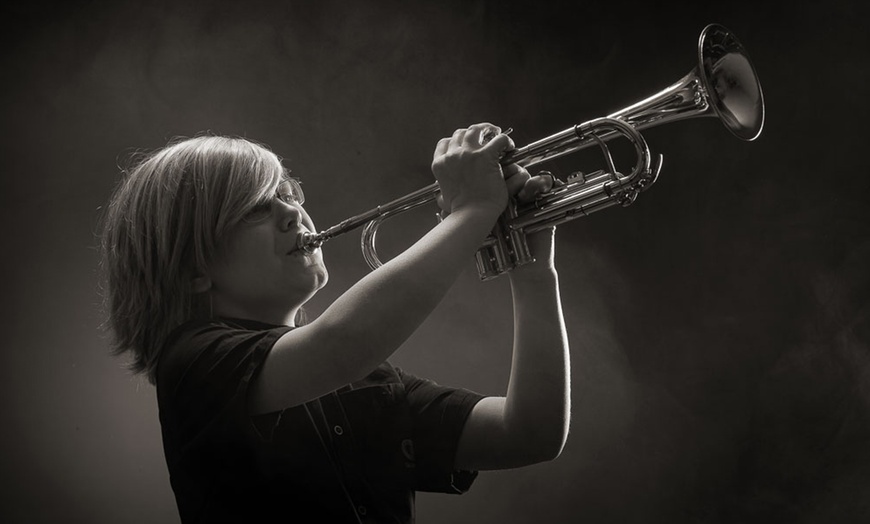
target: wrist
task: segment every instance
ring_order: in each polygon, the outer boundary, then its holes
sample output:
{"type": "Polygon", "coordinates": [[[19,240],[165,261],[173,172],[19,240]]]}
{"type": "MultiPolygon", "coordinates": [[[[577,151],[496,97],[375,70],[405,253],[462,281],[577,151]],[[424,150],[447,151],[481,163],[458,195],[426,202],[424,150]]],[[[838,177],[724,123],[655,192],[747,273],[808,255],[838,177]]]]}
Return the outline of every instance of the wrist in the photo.
{"type": "Polygon", "coordinates": [[[477,200],[467,202],[459,201],[454,201],[450,213],[452,215],[466,216],[483,219],[493,225],[504,210],[506,206],[497,204],[499,203],[477,200]]]}
{"type": "Polygon", "coordinates": [[[553,282],[558,280],[558,273],[554,265],[543,261],[538,261],[526,264],[517,267],[508,273],[511,282],[527,282],[538,283],[553,282]]]}

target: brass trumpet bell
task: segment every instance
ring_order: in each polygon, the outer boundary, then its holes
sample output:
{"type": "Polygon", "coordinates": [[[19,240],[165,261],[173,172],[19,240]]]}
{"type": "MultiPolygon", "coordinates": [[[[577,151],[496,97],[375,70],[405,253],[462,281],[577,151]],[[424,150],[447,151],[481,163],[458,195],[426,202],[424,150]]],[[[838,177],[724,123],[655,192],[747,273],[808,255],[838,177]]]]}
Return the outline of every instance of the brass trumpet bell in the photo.
{"type": "Polygon", "coordinates": [[[698,47],[699,59],[699,76],[715,113],[723,123],[734,135],[743,140],[752,141],[760,135],[763,127],[765,114],[762,90],[753,65],[744,49],[731,32],[719,25],[709,25],[701,34],[698,47]]]}

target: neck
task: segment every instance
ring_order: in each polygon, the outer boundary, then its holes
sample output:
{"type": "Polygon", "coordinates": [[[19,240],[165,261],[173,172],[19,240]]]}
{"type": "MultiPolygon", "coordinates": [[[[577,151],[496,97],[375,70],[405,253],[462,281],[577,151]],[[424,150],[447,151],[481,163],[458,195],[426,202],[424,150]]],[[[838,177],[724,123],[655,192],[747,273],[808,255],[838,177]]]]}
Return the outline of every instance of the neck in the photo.
{"type": "Polygon", "coordinates": [[[249,308],[223,303],[222,305],[217,299],[214,304],[213,315],[218,316],[256,320],[261,322],[292,327],[296,326],[295,321],[301,306],[297,306],[290,309],[249,308]]]}

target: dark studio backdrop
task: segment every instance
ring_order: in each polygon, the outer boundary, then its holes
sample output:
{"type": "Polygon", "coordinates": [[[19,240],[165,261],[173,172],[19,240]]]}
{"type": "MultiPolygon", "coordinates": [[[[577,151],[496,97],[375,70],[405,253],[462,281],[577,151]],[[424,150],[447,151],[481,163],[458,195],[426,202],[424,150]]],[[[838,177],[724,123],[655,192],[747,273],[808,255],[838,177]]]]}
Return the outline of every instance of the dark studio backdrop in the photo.
{"type": "MultiPolygon", "coordinates": [[[[0,361],[2,410],[0,522],[178,523],[162,452],[154,389],[108,356],[108,339],[101,333],[94,239],[99,208],[108,199],[126,154],[206,131],[250,137],[271,146],[304,182],[310,211],[321,229],[430,183],[429,163],[435,142],[459,127],[486,120],[513,129],[518,146],[626,106],[673,83],[694,67],[698,33],[709,22],[723,23],[744,42],[761,78],[768,110],[765,131],[755,143],[739,142],[713,118],[685,121],[644,132],[653,150],[666,156],[660,180],[630,208],[608,210],[558,227],[557,259],[573,361],[573,424],[568,444],[559,460],[520,470],[482,473],[468,495],[419,494],[419,523],[854,523],[870,519],[870,238],[867,165],[867,10],[863,2],[717,3],[532,2],[161,1],[14,4],[3,7],[2,92],[2,312],[4,340],[0,361]]],[[[467,271],[431,318],[392,359],[413,373],[490,394],[504,393],[510,361],[511,315],[507,279],[479,284],[471,259],[467,271]]],[[[313,316],[367,272],[356,232],[331,241],[324,249],[332,280],[308,307],[313,316]]],[[[378,246],[386,258],[417,238],[435,222],[429,207],[383,226],[378,246]]],[[[559,177],[601,161],[592,153],[553,166],[559,177]]]]}

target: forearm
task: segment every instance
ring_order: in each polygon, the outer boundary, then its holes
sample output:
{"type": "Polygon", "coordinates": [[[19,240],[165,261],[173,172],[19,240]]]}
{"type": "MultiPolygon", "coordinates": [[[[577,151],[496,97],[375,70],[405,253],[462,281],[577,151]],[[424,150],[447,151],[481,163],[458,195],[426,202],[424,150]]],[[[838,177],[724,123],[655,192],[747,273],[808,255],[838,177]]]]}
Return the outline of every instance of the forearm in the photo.
{"type": "Polygon", "coordinates": [[[512,368],[505,403],[505,423],[509,431],[522,435],[531,445],[540,447],[545,455],[558,455],[567,437],[570,415],[570,362],[567,337],[559,294],[557,273],[553,268],[516,269],[510,276],[514,308],[514,342],[512,368]]]}
{"type": "Polygon", "coordinates": [[[344,361],[349,368],[364,370],[383,361],[411,335],[435,308],[472,258],[473,254],[491,229],[497,214],[487,209],[469,207],[454,212],[410,248],[361,280],[340,297],[317,319],[327,336],[340,338],[334,345],[353,348],[344,361]]]}

